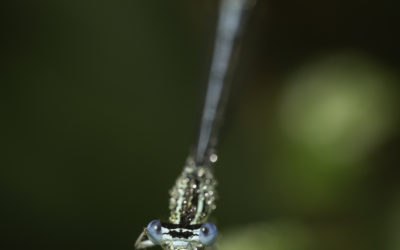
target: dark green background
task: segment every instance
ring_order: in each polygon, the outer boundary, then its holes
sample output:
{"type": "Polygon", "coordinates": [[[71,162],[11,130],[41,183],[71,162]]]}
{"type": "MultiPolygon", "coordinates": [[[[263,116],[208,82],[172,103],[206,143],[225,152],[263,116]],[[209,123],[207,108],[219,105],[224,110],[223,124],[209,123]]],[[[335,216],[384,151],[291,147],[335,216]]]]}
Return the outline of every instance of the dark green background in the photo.
{"type": "MultiPolygon", "coordinates": [[[[0,208],[0,249],[11,249],[133,249],[133,243],[144,226],[154,218],[166,219],[168,215],[168,191],[182,167],[195,135],[211,53],[217,12],[217,2],[209,0],[185,1],[116,0],[112,1],[16,0],[0,3],[1,39],[0,109],[1,113],[0,208]]],[[[260,1],[251,16],[246,30],[220,146],[220,160],[216,167],[219,194],[218,207],[213,216],[221,232],[221,249],[232,249],[227,242],[239,239],[247,244],[243,249],[297,250],[302,249],[378,249],[399,250],[400,225],[399,116],[398,72],[400,67],[399,8],[395,1],[260,1]],[[263,233],[264,228],[250,234],[245,229],[255,224],[276,233],[263,233]],[[246,240],[258,246],[249,245],[246,240]]]]}

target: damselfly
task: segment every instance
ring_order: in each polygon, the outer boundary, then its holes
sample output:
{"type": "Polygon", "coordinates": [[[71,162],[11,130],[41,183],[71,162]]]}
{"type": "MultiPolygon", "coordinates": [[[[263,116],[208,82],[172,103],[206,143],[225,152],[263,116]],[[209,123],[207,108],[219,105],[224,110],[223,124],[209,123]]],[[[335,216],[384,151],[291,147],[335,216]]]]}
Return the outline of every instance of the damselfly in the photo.
{"type": "Polygon", "coordinates": [[[151,221],[136,241],[135,246],[138,249],[159,245],[163,248],[171,250],[176,249],[195,250],[213,245],[216,241],[218,232],[216,226],[210,222],[206,222],[210,214],[215,208],[216,192],[215,188],[216,184],[212,171],[212,165],[217,159],[215,152],[218,128],[226,101],[227,85],[227,76],[232,64],[232,54],[234,50],[237,38],[243,22],[245,14],[255,0],[222,0],[221,4],[215,44],[205,101],[197,143],[188,158],[183,171],[170,191],[170,203],[169,207],[171,211],[169,222],[151,221]]]}

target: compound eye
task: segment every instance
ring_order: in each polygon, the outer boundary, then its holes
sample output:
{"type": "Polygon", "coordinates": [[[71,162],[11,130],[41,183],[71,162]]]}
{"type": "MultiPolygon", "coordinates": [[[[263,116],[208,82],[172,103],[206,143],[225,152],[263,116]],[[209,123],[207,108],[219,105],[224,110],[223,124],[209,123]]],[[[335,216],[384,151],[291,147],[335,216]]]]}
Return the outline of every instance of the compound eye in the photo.
{"type": "Polygon", "coordinates": [[[200,229],[200,234],[199,236],[200,242],[206,246],[210,246],[211,245],[216,241],[218,233],[217,227],[212,223],[211,222],[207,222],[203,224],[200,229]]]}
{"type": "Polygon", "coordinates": [[[161,222],[158,220],[153,220],[148,224],[146,228],[148,233],[147,235],[150,240],[155,244],[160,244],[162,237],[162,229],[161,222]]]}

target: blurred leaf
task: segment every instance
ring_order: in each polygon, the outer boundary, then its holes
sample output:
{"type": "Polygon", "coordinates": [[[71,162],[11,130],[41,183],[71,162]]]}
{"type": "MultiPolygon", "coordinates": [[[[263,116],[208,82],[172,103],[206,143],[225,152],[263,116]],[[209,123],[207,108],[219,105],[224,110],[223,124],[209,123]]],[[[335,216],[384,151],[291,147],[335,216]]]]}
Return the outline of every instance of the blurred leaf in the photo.
{"type": "Polygon", "coordinates": [[[230,231],[222,234],[219,241],[219,249],[224,250],[241,250],[245,249],[258,250],[308,250],[313,249],[313,241],[312,236],[306,228],[300,225],[292,223],[278,222],[280,223],[266,224],[260,224],[244,227],[240,229],[230,231]]]}
{"type": "Polygon", "coordinates": [[[343,54],[320,59],[303,67],[290,77],[288,87],[285,92],[282,101],[281,117],[283,131],[290,141],[297,144],[304,150],[312,153],[318,158],[323,158],[335,164],[343,164],[348,165],[362,159],[384,140],[393,128],[393,123],[397,110],[394,105],[397,95],[394,88],[395,79],[391,73],[364,57],[343,54]]]}

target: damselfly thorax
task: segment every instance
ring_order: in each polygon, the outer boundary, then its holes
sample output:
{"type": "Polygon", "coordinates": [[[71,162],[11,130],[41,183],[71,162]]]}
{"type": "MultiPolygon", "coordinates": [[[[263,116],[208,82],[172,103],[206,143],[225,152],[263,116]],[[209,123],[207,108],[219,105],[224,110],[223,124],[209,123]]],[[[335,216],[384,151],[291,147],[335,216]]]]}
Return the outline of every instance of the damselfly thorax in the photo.
{"type": "MultiPolygon", "coordinates": [[[[168,223],[152,220],[136,243],[136,248],[143,248],[151,245],[157,241],[165,249],[184,249],[193,250],[214,244],[217,237],[217,230],[215,225],[209,222],[206,222],[211,212],[215,207],[216,192],[215,190],[216,182],[213,176],[211,165],[212,161],[202,166],[197,166],[194,160],[189,158],[181,174],[176,181],[175,185],[170,191],[170,210],[171,212],[168,223]],[[145,237],[149,238],[146,241],[145,237]]],[[[216,155],[211,155],[210,158],[216,160],[216,155]]]]}
{"type": "Polygon", "coordinates": [[[214,203],[216,195],[215,187],[216,183],[210,166],[196,166],[193,160],[189,159],[181,174],[178,178],[174,187],[170,191],[170,206],[169,206],[171,213],[169,220],[172,224],[187,225],[193,225],[203,223],[208,217],[211,211],[215,209],[215,205],[214,203]]]}

